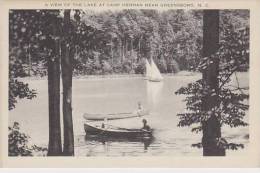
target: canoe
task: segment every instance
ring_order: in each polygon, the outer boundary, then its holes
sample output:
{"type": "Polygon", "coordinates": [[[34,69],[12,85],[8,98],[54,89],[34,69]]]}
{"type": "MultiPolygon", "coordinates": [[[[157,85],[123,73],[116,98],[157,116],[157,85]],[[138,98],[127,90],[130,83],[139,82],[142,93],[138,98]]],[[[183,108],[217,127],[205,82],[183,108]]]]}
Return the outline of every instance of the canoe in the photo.
{"type": "Polygon", "coordinates": [[[108,125],[105,125],[105,127],[100,126],[102,125],[97,125],[89,123],[84,123],[84,128],[87,136],[88,135],[95,135],[111,137],[119,137],[130,138],[143,137],[148,138],[152,136],[152,130],[149,131],[141,129],[131,129],[116,127],[108,125]]]}
{"type": "Polygon", "coordinates": [[[149,115],[149,111],[145,110],[140,112],[124,113],[119,113],[103,114],[96,114],[84,113],[83,116],[86,120],[100,121],[104,121],[104,119],[111,120],[124,119],[128,118],[141,117],[147,115],[149,115]]]}
{"type": "Polygon", "coordinates": [[[162,80],[163,79],[155,78],[149,78],[148,80],[151,82],[161,82],[162,80]]]}

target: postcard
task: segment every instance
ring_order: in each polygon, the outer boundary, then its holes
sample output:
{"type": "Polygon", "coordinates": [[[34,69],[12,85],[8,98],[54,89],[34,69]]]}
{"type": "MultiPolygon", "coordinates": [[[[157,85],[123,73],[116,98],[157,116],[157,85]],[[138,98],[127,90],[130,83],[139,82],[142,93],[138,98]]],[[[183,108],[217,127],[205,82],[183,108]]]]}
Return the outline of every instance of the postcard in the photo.
{"type": "Polygon", "coordinates": [[[0,153],[0,167],[7,167],[179,167],[260,167],[260,125],[259,89],[260,85],[259,71],[260,61],[259,37],[260,25],[260,0],[222,0],[218,1],[208,0],[197,1],[193,0],[146,0],[142,1],[110,0],[56,0],[52,1],[44,0],[33,1],[27,0],[1,0],[1,48],[0,71],[1,79],[0,92],[1,98],[0,153]]]}

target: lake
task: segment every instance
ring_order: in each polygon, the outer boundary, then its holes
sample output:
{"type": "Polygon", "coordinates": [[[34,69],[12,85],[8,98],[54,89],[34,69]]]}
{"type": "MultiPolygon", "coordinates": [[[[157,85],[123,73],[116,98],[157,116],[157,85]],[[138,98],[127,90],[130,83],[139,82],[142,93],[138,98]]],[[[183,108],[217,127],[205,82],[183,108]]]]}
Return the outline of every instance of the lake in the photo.
{"type": "MultiPolygon", "coordinates": [[[[75,155],[78,156],[181,156],[202,156],[202,149],[192,148],[191,144],[201,142],[201,134],[192,133],[188,127],[183,128],[177,127],[178,121],[177,113],[181,113],[185,111],[185,103],[183,102],[184,96],[177,96],[173,93],[182,86],[201,78],[201,74],[185,75],[178,74],[174,76],[165,76],[163,82],[159,83],[151,83],[143,79],[143,77],[108,78],[73,79],[73,100],[72,102],[75,139],[75,155]],[[113,139],[104,140],[89,138],[85,134],[83,126],[84,120],[82,116],[85,112],[92,113],[106,113],[131,112],[137,109],[137,104],[140,100],[144,108],[150,110],[150,114],[148,118],[148,123],[154,130],[154,139],[147,141],[129,141],[113,139]]],[[[38,94],[36,98],[32,100],[19,100],[14,110],[10,111],[9,120],[10,125],[15,121],[19,122],[23,132],[29,134],[31,142],[41,146],[48,147],[48,85],[47,80],[33,80],[27,81],[30,87],[36,89],[38,94]]],[[[236,151],[227,151],[228,156],[240,155],[246,152],[249,141],[246,137],[249,133],[249,127],[236,128],[232,128],[224,126],[222,129],[222,136],[227,138],[228,142],[237,142],[245,144],[245,149],[236,151]]],[[[137,121],[128,119],[119,121],[118,125],[127,125],[134,126],[138,128],[142,127],[141,119],[137,121]]],[[[238,76],[240,82],[240,86],[248,86],[248,73],[240,73],[238,76]]],[[[248,114],[246,118],[248,122],[248,114]]],[[[233,80],[234,85],[236,80],[233,80]]]]}

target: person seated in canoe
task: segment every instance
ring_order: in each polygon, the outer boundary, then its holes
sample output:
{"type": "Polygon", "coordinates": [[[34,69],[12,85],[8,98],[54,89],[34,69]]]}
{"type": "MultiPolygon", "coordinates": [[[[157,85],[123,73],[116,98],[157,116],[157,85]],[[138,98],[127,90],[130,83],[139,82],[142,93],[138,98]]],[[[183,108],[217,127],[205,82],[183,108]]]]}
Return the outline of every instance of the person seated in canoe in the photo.
{"type": "Polygon", "coordinates": [[[107,122],[108,122],[107,118],[104,118],[104,120],[102,124],[101,123],[101,128],[107,129],[107,122]]]}
{"type": "Polygon", "coordinates": [[[144,110],[143,106],[142,106],[141,102],[138,102],[138,106],[137,111],[136,110],[137,115],[141,116],[144,110]]]}
{"type": "Polygon", "coordinates": [[[145,119],[142,120],[143,124],[142,130],[149,131],[151,130],[150,126],[147,124],[147,120],[145,119]]]}

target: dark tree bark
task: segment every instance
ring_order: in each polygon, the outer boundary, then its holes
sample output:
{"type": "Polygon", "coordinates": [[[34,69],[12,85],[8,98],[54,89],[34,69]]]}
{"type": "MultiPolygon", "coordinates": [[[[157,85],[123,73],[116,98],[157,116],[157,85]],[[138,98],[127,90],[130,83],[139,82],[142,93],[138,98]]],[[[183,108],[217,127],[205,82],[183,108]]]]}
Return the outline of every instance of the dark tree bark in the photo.
{"type": "MultiPolygon", "coordinates": [[[[209,119],[202,123],[203,137],[202,136],[203,154],[205,156],[225,156],[225,150],[221,148],[217,145],[217,139],[221,137],[221,126],[219,121],[215,115],[211,112],[212,108],[219,105],[218,91],[219,85],[218,81],[219,69],[219,60],[215,58],[210,58],[211,63],[203,72],[203,79],[205,87],[209,87],[210,90],[215,90],[216,94],[217,95],[213,96],[209,94],[202,99],[202,106],[203,110],[207,112],[211,115],[209,119]]],[[[203,57],[209,57],[217,51],[219,47],[219,10],[204,10],[203,23],[203,57]]]]}
{"type": "MultiPolygon", "coordinates": [[[[49,137],[48,152],[48,156],[58,156],[62,154],[61,136],[60,117],[60,66],[59,45],[59,40],[55,40],[51,38],[49,38],[48,45],[53,49],[53,53],[52,54],[48,59],[48,83],[49,105],[49,137]]],[[[53,34],[56,35],[58,34],[57,24],[53,22],[52,24],[53,34]]]]}
{"type": "Polygon", "coordinates": [[[66,156],[73,156],[74,154],[74,137],[73,130],[72,109],[72,64],[73,52],[71,46],[70,39],[69,41],[70,25],[70,10],[65,10],[64,15],[64,21],[63,36],[64,40],[62,43],[62,51],[61,63],[62,73],[63,95],[63,113],[64,135],[64,139],[63,154],[66,156]]]}

